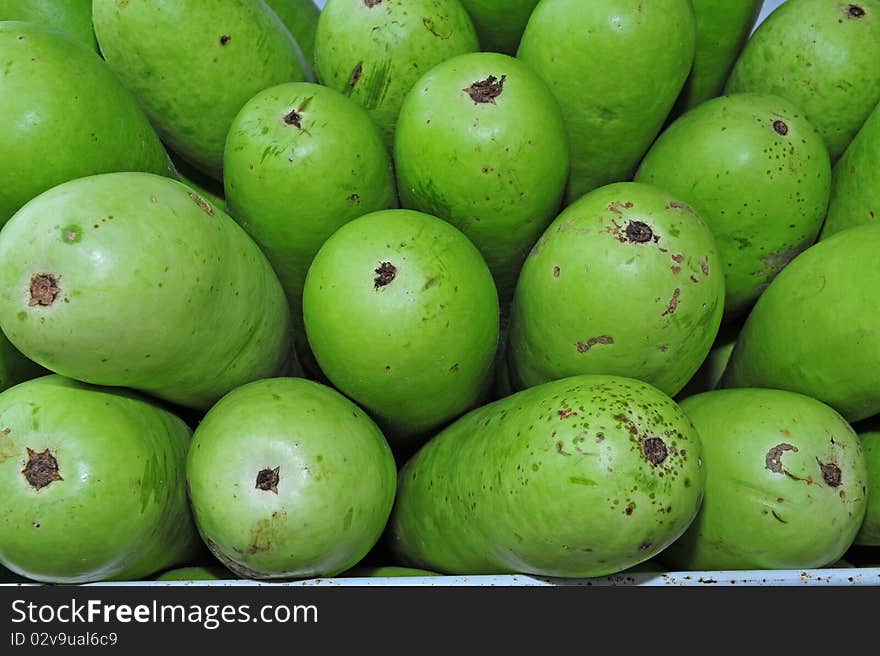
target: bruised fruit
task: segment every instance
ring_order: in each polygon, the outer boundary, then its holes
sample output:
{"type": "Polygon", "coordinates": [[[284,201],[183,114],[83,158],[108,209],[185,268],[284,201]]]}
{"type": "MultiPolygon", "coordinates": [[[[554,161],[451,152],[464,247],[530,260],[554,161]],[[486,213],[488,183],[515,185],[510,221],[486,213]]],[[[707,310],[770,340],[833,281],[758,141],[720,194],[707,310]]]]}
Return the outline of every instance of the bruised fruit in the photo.
{"type": "Polygon", "coordinates": [[[484,51],[508,54],[515,54],[524,30],[531,14],[539,0],[460,0],[471,17],[479,37],[481,48],[484,51]]]}
{"type": "Polygon", "coordinates": [[[244,577],[260,579],[332,576],[353,566],[362,559],[379,539],[392,508],[396,483],[396,468],[390,449],[379,429],[362,410],[334,390],[305,379],[279,378],[255,382],[231,392],[208,412],[194,435],[187,466],[187,478],[193,511],[202,537],[215,556],[229,569],[244,577]]]}
{"type": "Polygon", "coordinates": [[[828,204],[831,180],[831,165],[822,137],[795,106],[779,97],[755,94],[737,94],[710,100],[679,119],[663,133],[645,157],[636,176],[636,180],[657,185],[679,196],[694,208],[706,222],[715,237],[723,265],[726,291],[725,318],[743,315],[787,263],[814,242],[820,230],[828,204]]]}
{"type": "Polygon", "coordinates": [[[169,147],[206,173],[219,180],[222,175],[225,138],[234,118],[245,103],[259,91],[278,84],[308,79],[308,67],[298,46],[281,21],[262,0],[239,0],[221,3],[209,0],[93,0],[94,25],[102,53],[109,66],[139,102],[169,147]]]}
{"type": "Polygon", "coordinates": [[[18,385],[0,394],[0,499],[0,563],[16,573],[42,582],[71,583],[105,580],[134,580],[188,561],[197,555],[201,546],[189,513],[185,488],[185,462],[191,431],[179,418],[131,393],[94,387],[57,376],[47,376],[18,385]]]}
{"type": "Polygon", "coordinates": [[[523,63],[505,55],[493,53],[473,53],[456,57],[435,67],[419,81],[407,97],[399,117],[395,142],[395,161],[402,205],[443,218],[464,232],[479,249],[493,273],[503,301],[511,298],[518,273],[530,248],[558,212],[568,177],[568,142],[561,111],[546,85],[523,63]]]}
{"type": "Polygon", "coordinates": [[[725,93],[753,92],[774,94],[789,100],[802,110],[823,136],[833,162],[841,155],[880,100],[880,0],[860,0],[852,3],[827,0],[787,0],[762,23],[747,43],[726,84],[725,93]]]}
{"type": "Polygon", "coordinates": [[[233,580],[237,577],[224,567],[218,566],[192,566],[169,570],[154,578],[155,581],[192,581],[215,580],[233,580]]]}
{"type": "Polygon", "coordinates": [[[93,50],[97,50],[97,43],[92,24],[91,14],[92,0],[0,0],[0,21],[25,21],[50,27],[64,33],[93,50]]]}
{"type": "Polygon", "coordinates": [[[299,46],[310,67],[313,62],[315,38],[320,9],[313,0],[265,0],[266,3],[282,21],[299,46]]]}
{"type": "Polygon", "coordinates": [[[880,546],[880,432],[873,430],[861,434],[860,439],[865,458],[867,470],[867,510],[859,532],[855,539],[855,543],[859,545],[880,546]]]}
{"type": "Polygon", "coordinates": [[[721,382],[721,387],[759,387],[788,390],[810,396],[831,405],[849,421],[857,421],[880,413],[880,392],[875,373],[880,367],[880,335],[877,330],[876,308],[880,303],[880,270],[874,262],[880,247],[880,224],[847,230],[813,246],[799,256],[778,276],[759,300],[746,321],[721,382]]]}
{"type": "Polygon", "coordinates": [[[516,56],[532,67],[548,84],[560,103],[569,133],[571,153],[571,173],[567,196],[569,203],[601,185],[629,179],[664,123],[690,72],[695,49],[695,22],[690,0],[590,0],[542,0],[531,15],[516,56]]]}
{"type": "Polygon", "coordinates": [[[53,188],[28,203],[0,231],[0,326],[11,342],[29,358],[55,372],[95,384],[131,387],[187,407],[206,408],[233,387],[278,373],[289,353],[289,322],[287,305],[280,283],[260,250],[230,217],[179,182],[145,173],[116,173],[79,179],[53,188]]]}
{"type": "Polygon", "coordinates": [[[478,39],[470,18],[458,0],[328,0],[319,18],[315,48],[315,69],[320,82],[344,94],[366,110],[379,128],[388,147],[393,145],[396,121],[404,98],[421,76],[436,65],[454,56],[479,50],[478,39]]]}
{"type": "Polygon", "coordinates": [[[804,569],[820,568],[839,559],[851,545],[864,516],[866,504],[866,467],[857,435],[838,413],[823,403],[798,394],[769,389],[719,390],[695,396],[682,402],[681,407],[696,427],[702,441],[706,475],[705,496],[700,512],[684,536],[663,553],[661,559],[673,568],[685,570],[804,569]]]}
{"type": "Polygon", "coordinates": [[[704,489],[700,440],[691,424],[673,401],[647,383],[611,376],[579,376],[535,387],[469,413],[436,436],[415,455],[400,472],[397,505],[391,522],[393,544],[406,563],[453,574],[525,573],[548,576],[587,577],[616,573],[653,557],[681,535],[697,512],[704,489]]]}
{"type": "Polygon", "coordinates": [[[0,161],[0,226],[4,223],[26,202],[55,185],[80,177],[114,171],[143,171],[172,176],[173,169],[162,144],[139,107],[93,50],[51,29],[30,23],[2,22],[0,26],[0,59],[3,63],[3,74],[0,78],[0,139],[3,151],[0,161]]]}
{"type": "Polygon", "coordinates": [[[707,354],[719,329],[724,301],[724,282],[722,268],[710,230],[690,206],[659,188],[640,183],[618,183],[597,189],[566,209],[548,228],[528,257],[520,275],[513,306],[508,360],[514,385],[519,389],[578,374],[612,374],[645,380],[671,396],[677,393],[697,370],[707,354]]]}
{"type": "Polygon", "coordinates": [[[499,332],[499,310],[497,294],[490,272],[479,252],[460,231],[438,218],[409,210],[389,210],[370,214],[345,225],[324,244],[308,272],[303,299],[304,320],[309,343],[323,372],[335,386],[373,414],[391,441],[413,444],[418,438],[469,409],[490,386],[499,332]]]}

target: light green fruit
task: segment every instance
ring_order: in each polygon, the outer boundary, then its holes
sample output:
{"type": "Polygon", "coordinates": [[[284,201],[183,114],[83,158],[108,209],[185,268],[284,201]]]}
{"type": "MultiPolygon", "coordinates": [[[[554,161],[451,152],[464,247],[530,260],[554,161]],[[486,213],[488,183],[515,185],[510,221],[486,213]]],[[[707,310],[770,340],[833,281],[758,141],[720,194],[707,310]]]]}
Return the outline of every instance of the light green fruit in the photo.
{"type": "Polygon", "coordinates": [[[638,163],[661,129],[690,72],[695,50],[695,18],[689,0],[590,0],[543,0],[536,8],[525,30],[517,56],[532,67],[548,84],[560,103],[569,133],[571,153],[571,173],[567,196],[569,203],[588,192],[606,184],[630,179],[638,163]]]}
{"type": "Polygon", "coordinates": [[[880,431],[868,431],[860,435],[861,442],[867,468],[867,510],[860,530],[855,539],[857,545],[880,546],[880,431]]]}
{"type": "Polygon", "coordinates": [[[92,25],[91,14],[92,0],[0,0],[0,21],[23,21],[35,23],[56,29],[87,46],[93,50],[97,50],[97,42],[92,25]]]}
{"type": "Polygon", "coordinates": [[[143,173],[118,173],[79,179],[51,189],[24,206],[0,231],[0,327],[14,345],[31,359],[53,371],[95,384],[131,387],[184,406],[206,409],[223,394],[243,383],[276,374],[289,354],[289,324],[287,303],[277,278],[260,250],[231,218],[177,181],[143,173]]]}
{"type": "Polygon", "coordinates": [[[303,379],[281,378],[259,381],[234,390],[209,411],[195,432],[187,466],[187,478],[192,507],[201,535],[215,556],[229,569],[242,576],[255,579],[327,577],[346,570],[361,560],[379,539],[391,511],[396,483],[396,470],[391,451],[381,432],[364,412],[333,389],[303,379]]]}
{"type": "Polygon", "coordinates": [[[880,0],[859,0],[851,3],[828,0],[787,0],[762,23],[747,43],[735,65],[725,88],[725,93],[753,92],[774,94],[785,98],[801,108],[823,136],[833,162],[841,155],[880,100],[880,0]]]}
{"type": "Polygon", "coordinates": [[[656,187],[640,183],[618,183],[595,190],[565,210],[549,227],[531,252],[520,275],[513,306],[508,358],[513,382],[519,389],[578,374],[611,374],[645,380],[671,396],[677,394],[702,364],[719,330],[724,301],[724,279],[718,252],[708,227],[692,209],[676,197],[656,187]]]}
{"type": "Polygon", "coordinates": [[[319,16],[321,11],[313,0],[264,0],[278,17],[279,17],[296,41],[310,67],[313,61],[315,38],[319,16]]]}
{"type": "Polygon", "coordinates": [[[455,574],[523,573],[547,576],[586,577],[617,573],[655,556],[683,532],[697,512],[704,489],[700,437],[675,403],[650,385],[633,380],[607,376],[580,376],[535,387],[471,412],[441,432],[417,453],[400,472],[398,498],[391,525],[394,547],[407,564],[455,574]]]}
{"type": "Polygon", "coordinates": [[[383,0],[368,2],[361,0],[328,0],[320,16],[316,37],[315,52],[316,73],[321,83],[345,94],[367,111],[379,128],[389,149],[393,144],[395,128],[399,111],[406,95],[423,74],[446,59],[479,49],[478,39],[470,18],[458,0],[383,0]]]}
{"type": "Polygon", "coordinates": [[[530,15],[540,0],[460,0],[462,4],[471,16],[479,37],[482,51],[494,52],[512,55],[516,52],[530,15]]]}
{"type": "Polygon", "coordinates": [[[225,568],[220,566],[190,566],[167,571],[156,577],[154,581],[186,581],[231,580],[238,578],[231,572],[225,568]]]}
{"type": "Polygon", "coordinates": [[[222,178],[224,144],[229,127],[242,106],[257,92],[280,83],[306,80],[308,67],[298,46],[281,21],[262,0],[231,0],[221,3],[211,0],[93,0],[94,25],[103,57],[125,86],[132,92],[170,148],[216,179],[222,178]]]}
{"type": "Polygon", "coordinates": [[[191,431],[179,418],[131,393],[98,388],[57,376],[48,376],[20,384],[0,394],[0,483],[4,491],[0,499],[0,563],[17,574],[42,582],[75,583],[104,580],[135,580],[193,559],[201,547],[188,509],[185,487],[185,462],[191,431]]]}
{"type": "Polygon", "coordinates": [[[851,545],[864,516],[866,504],[866,474],[864,457],[856,433],[833,409],[809,397],[777,390],[748,389],[711,392],[686,399],[681,406],[701,436],[706,474],[705,497],[699,514],[684,536],[663,553],[661,559],[672,568],[686,570],[807,569],[822,567],[839,559],[851,545]]]}
{"type": "Polygon", "coordinates": [[[827,210],[831,181],[831,167],[826,147],[820,135],[799,109],[787,101],[775,96],[756,94],[737,94],[708,101],[679,119],[662,134],[645,157],[636,175],[636,180],[657,185],[680,197],[694,208],[706,222],[715,236],[724,269],[726,291],[725,320],[745,314],[773,278],[794,258],[816,240],[827,210]]]}

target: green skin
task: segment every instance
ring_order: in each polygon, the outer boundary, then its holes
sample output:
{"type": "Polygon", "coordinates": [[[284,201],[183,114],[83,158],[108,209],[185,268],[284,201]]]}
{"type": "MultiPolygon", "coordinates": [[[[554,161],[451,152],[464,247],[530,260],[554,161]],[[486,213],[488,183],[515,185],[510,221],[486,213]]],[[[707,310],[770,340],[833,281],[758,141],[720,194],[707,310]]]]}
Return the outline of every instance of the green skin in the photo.
{"type": "Polygon", "coordinates": [[[692,71],[678,100],[673,115],[682,114],[710,99],[720,95],[734,64],[753,29],[760,14],[764,0],[692,0],[696,19],[696,49],[692,71]]]}
{"type": "Polygon", "coordinates": [[[328,0],[319,19],[315,47],[315,71],[321,83],[345,94],[366,110],[380,129],[387,147],[392,148],[397,118],[405,97],[421,76],[438,64],[454,56],[479,50],[479,42],[470,18],[458,0],[383,0],[369,8],[363,0],[328,0]]]}
{"type": "Polygon", "coordinates": [[[0,58],[4,63],[4,73],[0,80],[0,141],[3,145],[3,156],[0,160],[0,226],[31,198],[60,183],[94,174],[117,171],[144,171],[171,176],[173,171],[168,155],[142,111],[94,51],[49,28],[30,23],[0,22],[0,58]]]}
{"type": "Polygon", "coordinates": [[[738,317],[746,312],[778,273],[796,256],[816,240],[828,206],[831,182],[831,165],[822,137],[794,105],[778,97],[758,94],[738,94],[710,100],[679,119],[662,134],[643,160],[635,179],[661,187],[682,198],[694,207],[712,230],[724,265],[726,294],[725,320],[738,317]]]}
{"type": "Polygon", "coordinates": [[[722,327],[708,355],[696,373],[676,397],[678,401],[684,398],[716,389],[726,367],[736,342],[737,336],[742,327],[741,323],[727,325],[722,327]]]}
{"type": "Polygon", "coordinates": [[[517,56],[532,67],[548,84],[560,103],[569,133],[571,153],[571,173],[567,195],[569,204],[590,191],[606,184],[629,179],[663,125],[690,72],[695,50],[695,20],[689,0],[657,0],[649,3],[639,0],[543,0],[535,10],[523,36],[517,56]]]}
{"type": "Polygon", "coordinates": [[[232,219],[177,181],[142,173],[117,173],[80,179],[58,186],[31,201],[7,223],[0,235],[0,326],[14,346],[31,359],[53,371],[95,384],[131,387],[186,407],[205,409],[226,392],[246,382],[276,374],[289,354],[289,315],[283,291],[265,256],[232,219]]]}
{"type": "Polygon", "coordinates": [[[407,210],[390,210],[373,213],[349,223],[333,235],[319,251],[306,279],[303,302],[306,333],[319,366],[334,385],[373,414],[391,441],[413,444],[429,432],[471,408],[491,383],[493,364],[499,337],[499,310],[497,293],[487,266],[475,247],[461,232],[438,218],[407,210]],[[383,280],[379,271],[385,262],[395,270],[383,280]]]}
{"type": "Polygon", "coordinates": [[[35,23],[56,29],[64,33],[95,51],[98,47],[92,24],[91,15],[92,0],[0,0],[0,21],[23,21],[35,23]]]}
{"type": "Polygon", "coordinates": [[[645,380],[671,396],[677,394],[699,368],[719,331],[724,301],[723,272],[711,232],[694,211],[677,198],[656,187],[640,183],[618,183],[595,190],[565,210],[546,231],[530,254],[521,272],[514,301],[508,355],[512,382],[519,389],[578,374],[612,374],[645,380]],[[646,233],[633,229],[641,225],[646,233]]]}
{"type": "Polygon", "coordinates": [[[826,219],[820,238],[824,239],[845,229],[876,222],[880,214],[880,129],[880,105],[878,105],[835,166],[831,192],[831,197],[826,219]]]}
{"type": "Polygon", "coordinates": [[[413,577],[434,577],[441,576],[441,574],[423,569],[393,566],[382,566],[378,567],[355,567],[342,575],[346,577],[369,578],[390,578],[413,577]]]}
{"type": "Polygon", "coordinates": [[[461,0],[461,3],[470,15],[478,34],[482,50],[492,52],[515,55],[523,33],[530,17],[539,0],[461,0]]]}
{"type": "Polygon", "coordinates": [[[254,382],[230,393],[208,412],[195,433],[187,465],[187,477],[192,507],[201,535],[215,556],[234,573],[254,579],[327,577],[346,571],[362,559],[378,540],[391,513],[396,483],[396,468],[392,454],[381,432],[364,412],[333,389],[304,379],[278,378],[254,382]],[[274,490],[263,481],[277,468],[274,490]]]}
{"type": "Polygon", "coordinates": [[[192,559],[202,547],[191,518],[185,492],[185,462],[191,431],[180,419],[132,393],[98,388],[53,375],[25,382],[0,394],[0,482],[4,491],[0,501],[0,563],[17,574],[39,581],[54,583],[79,583],[103,580],[136,580],[192,559]],[[41,461],[31,457],[28,451],[42,455],[47,448],[56,468],[45,468],[43,478],[24,475],[27,467],[39,469],[41,461]]]}
{"type": "Polygon", "coordinates": [[[880,413],[880,393],[874,373],[880,366],[880,344],[876,338],[876,307],[880,300],[880,271],[874,264],[880,244],[880,224],[848,230],[818,243],[796,258],[773,282],[749,315],[721,382],[721,388],[758,387],[793,391],[818,399],[832,406],[848,420],[854,422],[880,413]]]}
{"type": "Polygon", "coordinates": [[[265,0],[266,3],[281,20],[296,41],[310,67],[314,59],[315,38],[319,16],[321,11],[313,0],[265,0]]]}
{"type": "Polygon", "coordinates": [[[402,206],[441,217],[462,230],[480,250],[495,278],[503,303],[511,300],[520,268],[533,244],[559,211],[569,172],[568,139],[560,108],[542,80],[520,61],[497,53],[470,53],[448,60],[428,72],[409,93],[400,112],[395,139],[395,162],[402,206]],[[505,80],[496,92],[482,96],[471,85],[493,78],[505,80]]]}
{"type": "Polygon", "coordinates": [[[393,544],[406,563],[446,573],[463,574],[523,573],[546,576],[587,577],[617,573],[653,557],[682,534],[699,509],[703,488],[700,439],[688,420],[673,401],[646,383],[612,376],[581,376],[549,383],[517,394],[474,411],[452,424],[420,450],[400,472],[397,504],[391,525],[393,544]]]}
{"type": "Polygon", "coordinates": [[[662,554],[661,559],[675,570],[805,569],[819,568],[837,561],[851,545],[864,516],[866,504],[866,466],[856,433],[833,409],[814,399],[784,391],[760,389],[714,391],[687,399],[680,404],[700,434],[706,468],[705,497],[699,514],[684,536],[662,554]],[[839,479],[819,465],[838,468],[839,479]]]}
{"type": "Polygon", "coordinates": [[[855,539],[855,544],[867,546],[880,546],[880,431],[871,431],[860,434],[860,437],[867,467],[868,490],[867,495],[867,510],[860,530],[855,539]]]}
{"type": "Polygon", "coordinates": [[[800,107],[823,136],[833,162],[838,159],[880,100],[880,4],[880,0],[860,0],[850,3],[825,0],[787,0],[763,22],[749,40],[736,63],[725,88],[725,94],[744,92],[769,93],[783,97],[800,107]]]}
{"type": "Polygon", "coordinates": [[[153,579],[156,581],[197,581],[234,580],[239,578],[222,566],[192,566],[167,571],[153,579]]]}
{"type": "Polygon", "coordinates": [[[109,66],[137,99],[169,147],[206,173],[218,180],[222,179],[225,140],[234,118],[249,99],[262,89],[286,82],[306,80],[309,76],[308,67],[298,46],[279,18],[260,0],[236,0],[220,3],[210,0],[129,0],[123,3],[112,0],[93,0],[94,26],[102,52],[109,66]]]}

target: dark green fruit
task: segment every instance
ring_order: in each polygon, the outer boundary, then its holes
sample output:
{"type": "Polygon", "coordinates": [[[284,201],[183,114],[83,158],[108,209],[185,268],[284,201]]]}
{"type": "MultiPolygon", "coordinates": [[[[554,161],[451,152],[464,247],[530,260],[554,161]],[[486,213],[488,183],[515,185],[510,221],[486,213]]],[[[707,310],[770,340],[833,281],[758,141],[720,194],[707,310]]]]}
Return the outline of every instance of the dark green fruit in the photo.
{"type": "Polygon", "coordinates": [[[203,581],[226,580],[233,580],[237,577],[231,572],[225,568],[220,566],[192,566],[169,570],[154,578],[155,581],[203,581]]]}
{"type": "Polygon", "coordinates": [[[880,431],[868,431],[860,435],[862,447],[865,457],[867,469],[868,488],[867,495],[867,510],[860,530],[855,539],[855,543],[861,545],[880,546],[880,431]]]}
{"type": "Polygon", "coordinates": [[[91,16],[92,0],[0,0],[0,21],[23,21],[35,23],[56,29],[87,46],[93,50],[97,50],[97,43],[92,24],[91,16]]]}
{"type": "Polygon", "coordinates": [[[481,48],[484,51],[508,54],[515,54],[530,16],[539,0],[460,0],[462,4],[471,16],[479,37],[481,48]]]}
{"type": "Polygon", "coordinates": [[[314,54],[315,36],[319,17],[321,10],[313,0],[265,0],[274,13],[279,17],[296,41],[310,67],[314,60],[314,54]]]}

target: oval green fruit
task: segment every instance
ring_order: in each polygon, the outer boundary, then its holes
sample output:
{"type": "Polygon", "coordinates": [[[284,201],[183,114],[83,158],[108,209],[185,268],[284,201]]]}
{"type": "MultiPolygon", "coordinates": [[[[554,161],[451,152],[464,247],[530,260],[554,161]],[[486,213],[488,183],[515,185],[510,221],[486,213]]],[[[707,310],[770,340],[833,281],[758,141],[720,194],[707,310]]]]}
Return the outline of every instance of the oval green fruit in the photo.
{"type": "Polygon", "coordinates": [[[5,71],[0,79],[0,141],[3,145],[3,155],[0,159],[0,226],[29,200],[55,185],[80,177],[114,171],[143,171],[172,176],[173,171],[168,155],[142,111],[94,51],[49,28],[29,23],[3,22],[0,26],[0,57],[5,71]]]}
{"type": "Polygon", "coordinates": [[[725,93],[751,92],[768,93],[784,97],[800,108],[823,136],[833,162],[841,155],[880,100],[880,0],[860,0],[856,2],[837,2],[826,0],[787,0],[762,23],[747,43],[726,84],[725,93]]]}
{"type": "Polygon", "coordinates": [[[516,56],[532,67],[548,84],[560,103],[569,133],[571,153],[571,173],[567,195],[569,203],[601,185],[629,179],[664,123],[690,72],[695,49],[695,23],[693,9],[688,0],[656,0],[648,4],[642,0],[543,0],[531,15],[516,56]]]}
{"type": "Polygon", "coordinates": [[[712,235],[698,215],[681,200],[656,187],[640,183],[618,183],[595,190],[567,208],[549,227],[531,252],[520,274],[513,306],[508,358],[513,382],[519,389],[578,374],[611,374],[644,380],[670,395],[676,395],[698,369],[708,353],[719,329],[724,303],[723,272],[712,235]]]}
{"type": "Polygon", "coordinates": [[[16,573],[42,582],[75,583],[104,580],[135,580],[192,559],[201,547],[188,508],[185,487],[185,462],[191,431],[179,418],[131,393],[93,387],[58,376],[48,376],[20,384],[0,394],[0,483],[4,491],[0,501],[0,563],[16,573]]]}
{"type": "Polygon", "coordinates": [[[476,248],[461,232],[438,218],[407,210],[390,210],[368,214],[342,227],[321,248],[308,273],[302,302],[308,341],[322,370],[333,384],[373,414],[391,441],[411,442],[469,409],[489,387],[499,334],[499,311],[497,294],[490,272],[476,248]]]}
{"type": "Polygon", "coordinates": [[[528,20],[539,0],[461,0],[461,4],[465,7],[472,19],[480,40],[481,49],[484,51],[515,55],[528,20]]]}
{"type": "Polygon", "coordinates": [[[296,43],[281,21],[262,0],[242,0],[220,3],[209,0],[93,0],[93,20],[102,54],[110,67],[139,102],[169,147],[202,170],[219,180],[222,176],[225,139],[235,116],[250,98],[263,89],[285,82],[306,80],[308,68],[296,43]]]}
{"type": "Polygon", "coordinates": [[[0,326],[13,344],[31,359],[53,371],[95,384],[131,387],[184,406],[206,408],[235,386],[278,373],[289,353],[289,316],[282,288],[264,255],[233,220],[179,182],[145,173],[118,173],[79,179],[51,189],[24,206],[0,231],[0,326]]]}
{"type": "Polygon", "coordinates": [[[874,372],[880,368],[880,344],[875,309],[880,302],[880,269],[873,264],[880,245],[880,224],[846,230],[813,246],[796,258],[774,281],[761,297],[745,323],[721,381],[721,387],[757,387],[788,390],[816,398],[832,406],[849,421],[857,421],[880,413],[880,392],[874,372]]]}
{"type": "Polygon", "coordinates": [[[458,0],[328,0],[320,16],[316,35],[315,54],[316,73],[321,83],[345,94],[368,112],[382,133],[387,147],[392,147],[398,114],[405,97],[421,76],[436,65],[452,57],[479,49],[478,39],[470,18],[458,0]]]}
{"type": "Polygon", "coordinates": [[[280,378],[257,381],[231,392],[208,412],[194,435],[187,466],[187,478],[193,510],[200,533],[212,552],[225,566],[241,576],[258,579],[328,577],[347,570],[363,558],[378,540],[390,515],[396,484],[395,461],[381,432],[365,413],[333,389],[304,379],[280,378]]]}
{"type": "Polygon", "coordinates": [[[155,581],[200,581],[233,580],[238,578],[223,566],[191,566],[169,570],[154,578],[155,581]]]}
{"type": "Polygon", "coordinates": [[[281,20],[296,41],[309,65],[313,64],[315,38],[319,17],[321,10],[313,0],[265,0],[266,3],[281,20]]]}
{"type": "Polygon", "coordinates": [[[806,569],[822,567],[838,560],[852,543],[864,516],[866,475],[864,459],[856,433],[832,408],[811,398],[788,392],[764,389],[714,391],[689,398],[680,405],[695,426],[702,440],[706,474],[705,495],[699,514],[685,534],[660,557],[673,568],[685,570],[806,569]]]}
{"type": "Polygon", "coordinates": [[[816,240],[827,210],[831,183],[831,164],[821,136],[798,108],[780,97],[758,94],[737,94],[708,101],[679,119],[660,136],[642,162],[635,180],[659,186],[680,197],[691,205],[707,223],[716,240],[725,276],[725,319],[744,314],[783,267],[816,240]]]}
{"type": "Polygon", "coordinates": [[[854,540],[857,545],[880,546],[880,431],[873,430],[859,434],[867,468],[867,507],[865,516],[859,532],[854,540]]]}
{"type": "Polygon", "coordinates": [[[503,300],[511,298],[519,271],[531,247],[559,210],[568,176],[568,140],[560,108],[545,84],[523,62],[497,53],[471,53],[450,59],[429,71],[407,96],[399,117],[395,139],[395,161],[402,205],[446,219],[471,239],[486,259],[503,300]]]}
{"type": "Polygon", "coordinates": [[[93,50],[97,50],[97,42],[92,25],[91,12],[92,4],[91,0],[0,0],[0,21],[22,21],[35,23],[59,30],[93,50]]]}
{"type": "Polygon", "coordinates": [[[359,566],[347,571],[342,575],[345,577],[368,578],[391,578],[414,577],[437,577],[441,575],[436,572],[415,568],[392,566],[383,566],[375,567],[359,566]]]}
{"type": "Polygon", "coordinates": [[[524,573],[549,576],[588,577],[615,573],[654,557],[683,532],[697,512],[704,488],[699,435],[675,403],[648,383],[610,376],[579,376],[532,388],[469,413],[432,439],[401,469],[397,503],[391,526],[395,548],[411,565],[454,574],[524,573]]]}

